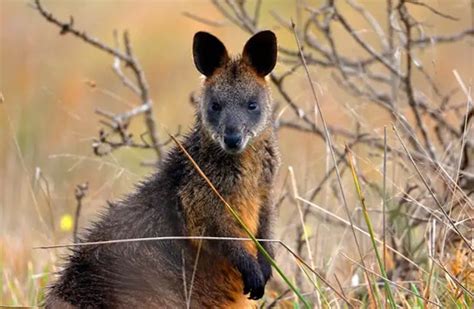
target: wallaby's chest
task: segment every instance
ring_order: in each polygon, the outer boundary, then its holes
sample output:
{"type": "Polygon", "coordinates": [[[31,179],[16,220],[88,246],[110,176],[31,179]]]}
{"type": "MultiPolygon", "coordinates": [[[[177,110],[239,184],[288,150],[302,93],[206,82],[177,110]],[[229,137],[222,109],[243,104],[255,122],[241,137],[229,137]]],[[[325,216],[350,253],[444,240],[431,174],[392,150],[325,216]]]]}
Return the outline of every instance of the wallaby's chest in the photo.
{"type": "MultiPolygon", "coordinates": [[[[219,192],[230,205],[237,212],[244,223],[253,234],[257,233],[259,222],[260,209],[265,200],[269,198],[272,183],[272,176],[267,175],[275,169],[268,167],[275,164],[271,153],[264,148],[257,150],[250,148],[238,157],[238,163],[234,162],[228,164],[221,162],[210,162],[202,167],[203,171],[219,192]]],[[[187,227],[191,234],[209,234],[213,231],[203,231],[201,227],[208,225],[209,221],[215,221],[217,225],[229,223],[228,234],[218,236],[234,236],[247,237],[244,231],[236,222],[224,204],[212,190],[202,176],[192,171],[180,190],[180,195],[186,215],[187,227]]]]}

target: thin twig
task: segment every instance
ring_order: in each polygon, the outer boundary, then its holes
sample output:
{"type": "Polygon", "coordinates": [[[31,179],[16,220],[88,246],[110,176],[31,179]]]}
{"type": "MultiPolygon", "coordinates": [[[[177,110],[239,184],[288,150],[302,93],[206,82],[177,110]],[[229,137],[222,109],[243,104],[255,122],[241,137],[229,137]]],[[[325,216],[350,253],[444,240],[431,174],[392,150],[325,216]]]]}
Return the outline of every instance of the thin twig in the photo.
{"type": "MultiPolygon", "coordinates": [[[[195,276],[197,269],[201,251],[202,245],[202,240],[204,239],[200,239],[199,242],[197,250],[194,264],[193,269],[193,271],[190,284],[189,292],[187,293],[189,298],[187,299],[186,300],[186,305],[188,309],[191,307],[191,297],[194,284],[195,276]]],[[[203,230],[203,235],[205,231],[206,230],[203,230]]]]}
{"type": "Polygon", "coordinates": [[[402,79],[405,83],[408,100],[409,105],[415,117],[417,125],[421,132],[428,152],[432,160],[436,161],[435,149],[429,138],[427,130],[422,119],[414,96],[414,92],[412,78],[413,77],[412,70],[412,63],[413,63],[411,46],[412,42],[412,27],[410,17],[404,4],[405,0],[401,0],[397,8],[399,12],[401,20],[405,26],[406,30],[405,48],[406,60],[406,71],[404,76],[402,79]]]}
{"type": "MultiPolygon", "coordinates": [[[[427,302],[431,304],[441,308],[442,307],[441,305],[423,297],[404,287],[391,280],[388,280],[389,283],[394,286],[398,288],[403,290],[408,293],[422,298],[427,302]]],[[[342,256],[358,266],[359,267],[364,268],[365,266],[352,259],[346,255],[342,252],[339,252],[342,256]]],[[[367,268],[365,270],[370,273],[382,279],[384,279],[381,275],[367,268]]]]}
{"type": "Polygon", "coordinates": [[[187,11],[183,11],[185,12],[182,12],[182,15],[190,19],[209,26],[214,27],[221,27],[225,25],[225,23],[221,21],[216,21],[203,17],[187,11]]]}
{"type": "MultiPolygon", "coordinates": [[[[340,217],[318,205],[305,199],[301,197],[296,197],[300,200],[310,206],[328,215],[342,223],[350,227],[350,222],[340,217]]],[[[386,245],[387,248],[394,253],[424,273],[427,273],[424,269],[412,260],[391,246],[390,245],[386,245]]],[[[356,225],[353,225],[354,230],[358,231],[365,236],[370,237],[369,233],[356,225]]],[[[380,244],[384,242],[375,237],[375,241],[380,244]]]]}
{"type": "Polygon", "coordinates": [[[299,39],[297,35],[296,29],[296,25],[292,21],[292,25],[294,37],[296,41],[305,72],[309,83],[313,98],[318,111],[319,116],[323,126],[325,139],[328,145],[335,169],[338,181],[339,188],[339,192],[342,198],[345,211],[350,224],[351,229],[354,239],[362,264],[365,265],[363,256],[359,242],[356,235],[354,226],[353,222],[348,206],[343,187],[340,173],[334,149],[332,142],[324,116],[322,112],[312,79],[309,72],[299,39]]]}
{"type": "Polygon", "coordinates": [[[458,20],[460,19],[442,12],[423,2],[421,2],[414,0],[408,0],[405,2],[412,4],[424,7],[426,8],[435,14],[447,19],[454,21],[460,21],[458,20]]]}
{"type": "Polygon", "coordinates": [[[395,126],[392,126],[394,131],[396,134],[403,148],[407,154],[409,159],[416,171],[418,175],[429,192],[438,207],[450,224],[453,229],[461,238],[468,247],[473,250],[469,240],[466,239],[464,235],[460,232],[455,223],[448,214],[436,196],[431,187],[419,169],[411,154],[404,143],[395,126]]]}
{"type": "MultiPolygon", "coordinates": [[[[294,200],[295,199],[300,221],[300,226],[299,231],[296,236],[298,239],[298,254],[301,254],[302,248],[303,246],[299,244],[302,243],[301,238],[303,238],[306,245],[307,252],[311,267],[311,268],[315,269],[315,263],[314,265],[313,255],[309,241],[309,236],[307,230],[305,219],[301,208],[300,201],[296,198],[299,196],[297,187],[296,180],[293,168],[291,166],[288,168],[293,196],[294,200]]],[[[313,276],[313,282],[316,283],[316,278],[317,277],[313,276]]]]}
{"type": "Polygon", "coordinates": [[[77,185],[75,189],[76,209],[74,218],[73,235],[73,239],[74,243],[79,243],[78,232],[79,219],[81,214],[81,210],[83,205],[83,200],[88,190],[88,184],[87,182],[82,184],[77,185]]]}

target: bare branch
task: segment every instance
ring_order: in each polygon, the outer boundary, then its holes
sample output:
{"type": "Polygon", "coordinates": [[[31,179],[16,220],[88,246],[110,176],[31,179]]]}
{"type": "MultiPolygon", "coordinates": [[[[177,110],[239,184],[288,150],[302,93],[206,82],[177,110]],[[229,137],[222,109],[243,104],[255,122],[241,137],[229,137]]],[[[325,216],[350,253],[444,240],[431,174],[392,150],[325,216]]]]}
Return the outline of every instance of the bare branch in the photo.
{"type": "Polygon", "coordinates": [[[423,47],[428,44],[448,43],[452,43],[463,39],[467,37],[471,37],[474,36],[474,28],[472,28],[460,32],[455,34],[449,35],[435,36],[427,37],[419,39],[413,41],[413,44],[418,47],[423,47]]]}
{"type": "Polygon", "coordinates": [[[439,10],[434,9],[433,7],[425,3],[415,0],[407,0],[406,3],[408,3],[424,7],[431,11],[432,12],[436,15],[440,16],[447,19],[454,21],[458,21],[460,19],[458,18],[457,18],[439,11],[439,10]]]}
{"type": "Polygon", "coordinates": [[[87,43],[114,56],[118,58],[126,63],[130,63],[133,61],[129,57],[118,50],[110,47],[106,45],[97,39],[89,36],[86,32],[80,31],[74,28],[74,21],[72,15],[69,22],[63,22],[58,19],[51,13],[46,10],[42,5],[40,0],[35,0],[35,7],[46,20],[56,25],[61,29],[60,34],[63,35],[70,33],[75,36],[81,39],[87,43]]]}
{"type": "Polygon", "coordinates": [[[199,16],[190,12],[185,11],[181,13],[183,14],[182,15],[188,18],[196,21],[203,24],[213,27],[221,27],[225,25],[225,23],[221,21],[216,21],[208,19],[204,17],[199,16]]]}
{"type": "Polygon", "coordinates": [[[404,4],[405,0],[401,0],[397,8],[400,15],[400,18],[404,25],[406,29],[406,39],[405,46],[406,62],[406,66],[407,66],[405,75],[402,79],[405,83],[409,105],[415,117],[417,125],[421,132],[428,152],[432,160],[436,160],[435,150],[433,145],[430,140],[428,133],[420,114],[414,95],[414,91],[412,83],[412,63],[413,63],[411,46],[412,42],[412,34],[411,30],[412,26],[408,12],[404,4]]]}
{"type": "MultiPolygon", "coordinates": [[[[151,140],[151,147],[141,147],[154,149],[158,160],[162,160],[163,146],[160,142],[156,130],[156,124],[154,119],[152,110],[153,102],[149,94],[149,90],[147,80],[138,60],[134,56],[130,42],[128,32],[123,32],[123,41],[125,53],[119,51],[117,34],[114,33],[116,48],[110,47],[97,39],[90,36],[84,31],[77,30],[74,26],[74,21],[72,17],[69,22],[62,22],[49,12],[43,7],[40,0],[35,0],[35,7],[46,20],[57,26],[61,29],[60,35],[70,34],[97,48],[114,56],[114,62],[113,67],[114,71],[122,81],[125,86],[133,91],[140,99],[142,106],[139,111],[144,114],[146,127],[151,140]],[[120,62],[124,63],[125,67],[130,69],[133,73],[136,81],[135,85],[121,70],[120,62]]],[[[123,119],[127,119],[137,114],[134,112],[121,115],[114,116],[114,121],[119,119],[120,125],[115,127],[121,127],[123,119]]],[[[123,127],[118,132],[124,141],[128,139],[123,127]]],[[[115,149],[119,148],[121,144],[110,144],[115,149]]],[[[95,154],[102,155],[97,152],[96,143],[93,146],[95,154]]],[[[122,145],[131,145],[128,141],[122,145]]],[[[103,138],[103,134],[101,133],[99,139],[103,138]]]]}

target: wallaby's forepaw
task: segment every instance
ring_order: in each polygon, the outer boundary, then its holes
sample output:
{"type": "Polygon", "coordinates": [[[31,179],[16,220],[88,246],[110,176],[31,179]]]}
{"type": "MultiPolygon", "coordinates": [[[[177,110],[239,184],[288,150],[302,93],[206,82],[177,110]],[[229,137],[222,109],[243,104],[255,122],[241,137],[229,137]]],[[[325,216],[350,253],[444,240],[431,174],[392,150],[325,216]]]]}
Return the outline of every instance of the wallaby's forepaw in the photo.
{"type": "Polygon", "coordinates": [[[258,262],[260,266],[260,269],[262,273],[263,278],[265,283],[271,278],[272,274],[272,268],[270,263],[259,251],[258,258],[258,262]]]}
{"type": "Polygon", "coordinates": [[[250,293],[249,298],[255,300],[262,298],[264,294],[265,285],[265,281],[259,266],[257,263],[252,263],[250,267],[246,270],[242,272],[242,278],[244,285],[244,289],[243,293],[246,294],[250,293]]]}

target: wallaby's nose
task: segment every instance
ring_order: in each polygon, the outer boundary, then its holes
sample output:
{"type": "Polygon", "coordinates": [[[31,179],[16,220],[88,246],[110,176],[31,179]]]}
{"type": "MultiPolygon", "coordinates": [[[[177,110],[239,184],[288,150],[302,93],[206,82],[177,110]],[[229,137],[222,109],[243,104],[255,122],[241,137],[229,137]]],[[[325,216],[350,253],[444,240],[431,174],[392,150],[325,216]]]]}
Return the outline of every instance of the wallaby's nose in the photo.
{"type": "Polygon", "coordinates": [[[225,134],[224,137],[224,142],[225,144],[228,148],[233,150],[238,149],[240,148],[242,141],[242,135],[239,133],[231,133],[229,134],[225,134]]]}

